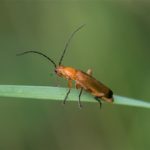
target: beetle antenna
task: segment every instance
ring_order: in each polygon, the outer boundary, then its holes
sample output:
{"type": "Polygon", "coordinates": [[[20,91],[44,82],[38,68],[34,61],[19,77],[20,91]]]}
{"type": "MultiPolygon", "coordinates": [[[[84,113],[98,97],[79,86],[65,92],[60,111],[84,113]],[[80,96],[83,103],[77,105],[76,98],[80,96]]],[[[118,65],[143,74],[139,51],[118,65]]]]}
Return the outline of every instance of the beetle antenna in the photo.
{"type": "Polygon", "coordinates": [[[65,45],[65,47],[62,54],[59,62],[59,66],[60,66],[64,57],[66,51],[68,47],[71,40],[75,34],[77,32],[86,25],[84,24],[80,26],[71,34],[71,35],[65,45]]]}
{"type": "Polygon", "coordinates": [[[17,54],[17,56],[19,56],[29,53],[35,53],[43,56],[47,59],[53,64],[55,68],[57,67],[56,63],[50,58],[44,54],[40,52],[36,51],[25,51],[25,52],[17,54]]]}

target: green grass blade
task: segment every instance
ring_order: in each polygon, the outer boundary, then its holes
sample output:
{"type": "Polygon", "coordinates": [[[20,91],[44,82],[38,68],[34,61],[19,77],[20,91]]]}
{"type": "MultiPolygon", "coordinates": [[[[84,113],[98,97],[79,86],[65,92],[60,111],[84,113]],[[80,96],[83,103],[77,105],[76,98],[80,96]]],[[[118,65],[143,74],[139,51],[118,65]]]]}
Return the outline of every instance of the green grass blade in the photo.
{"type": "MultiPolygon", "coordinates": [[[[6,97],[25,98],[31,98],[45,100],[59,100],[63,101],[67,91],[68,91],[68,88],[57,87],[39,86],[32,86],[14,85],[0,85],[0,97],[6,97]]],[[[130,98],[119,96],[114,95],[114,104],[125,105],[139,107],[150,108],[150,103],[140,100],[130,98]]],[[[82,100],[82,102],[96,102],[93,97],[89,93],[85,92],[84,92],[81,98],[82,100]]],[[[68,98],[68,100],[73,101],[78,101],[78,97],[79,91],[75,89],[72,89],[70,94],[68,98]]]]}

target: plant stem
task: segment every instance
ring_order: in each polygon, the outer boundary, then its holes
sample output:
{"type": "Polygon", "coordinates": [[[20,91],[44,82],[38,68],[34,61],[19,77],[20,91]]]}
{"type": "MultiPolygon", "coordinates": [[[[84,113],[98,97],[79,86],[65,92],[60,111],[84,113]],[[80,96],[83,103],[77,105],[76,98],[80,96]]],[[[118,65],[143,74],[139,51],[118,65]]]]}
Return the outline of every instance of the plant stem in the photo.
{"type": "MultiPolygon", "coordinates": [[[[68,88],[57,87],[41,86],[33,86],[15,85],[0,85],[0,97],[6,97],[25,98],[29,98],[45,100],[59,100],[63,101],[67,91],[68,91],[68,88]]],[[[145,101],[121,96],[114,95],[114,103],[112,104],[126,105],[130,106],[139,107],[150,108],[150,103],[145,101]]],[[[69,93],[68,100],[71,101],[78,101],[79,91],[75,89],[72,89],[70,95],[69,93]]],[[[82,95],[81,100],[84,102],[96,102],[93,97],[93,96],[86,92],[85,91],[82,95]]]]}

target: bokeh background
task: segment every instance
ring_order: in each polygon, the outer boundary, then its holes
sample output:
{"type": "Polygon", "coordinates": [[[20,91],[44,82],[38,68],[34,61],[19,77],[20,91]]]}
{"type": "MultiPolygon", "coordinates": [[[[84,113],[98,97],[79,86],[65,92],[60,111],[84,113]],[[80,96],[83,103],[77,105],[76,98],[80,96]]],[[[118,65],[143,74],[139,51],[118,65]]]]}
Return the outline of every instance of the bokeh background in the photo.
{"type": "MultiPolygon", "coordinates": [[[[141,99],[148,101],[150,100],[150,1],[122,0],[121,1],[115,0],[99,0],[101,1],[80,0],[75,1],[60,0],[0,0],[0,84],[31,85],[37,85],[56,86],[56,78],[53,71],[53,66],[43,58],[33,54],[20,57],[15,57],[16,53],[26,50],[38,50],[46,54],[57,62],[59,59],[65,44],[69,36],[76,28],[85,23],[86,25],[81,31],[77,33],[71,42],[63,62],[65,64],[85,71],[89,68],[92,68],[95,77],[113,89],[115,94],[125,96],[141,99]]],[[[102,110],[99,110],[99,105],[96,103],[83,103],[84,107],[82,110],[78,109],[77,102],[69,102],[64,106],[59,102],[28,99],[0,98],[0,150],[7,150],[69,150],[83,149],[106,150],[150,150],[150,110],[142,108],[104,104],[102,110]]],[[[59,82],[61,86],[67,86],[66,81],[60,80],[59,82]]]]}

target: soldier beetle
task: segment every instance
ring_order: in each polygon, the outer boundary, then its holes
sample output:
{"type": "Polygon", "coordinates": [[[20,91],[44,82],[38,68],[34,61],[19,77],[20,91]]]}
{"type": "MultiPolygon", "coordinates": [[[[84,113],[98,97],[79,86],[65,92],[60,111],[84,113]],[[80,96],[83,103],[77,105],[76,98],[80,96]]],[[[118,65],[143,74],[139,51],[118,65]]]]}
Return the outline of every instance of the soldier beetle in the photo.
{"type": "Polygon", "coordinates": [[[83,90],[84,90],[92,94],[97,101],[98,101],[100,105],[100,109],[102,104],[100,99],[107,102],[113,102],[113,93],[111,89],[110,89],[102,83],[95,79],[92,75],[92,70],[90,69],[88,69],[86,73],[80,70],[76,69],[72,67],[64,66],[62,64],[63,59],[69,44],[75,33],[79,31],[80,29],[84,27],[84,25],[82,25],[79,27],[72,33],[67,42],[65,45],[65,47],[59,61],[58,65],[49,57],[42,53],[38,51],[26,51],[22,53],[17,54],[18,56],[30,53],[35,53],[41,55],[47,59],[54,65],[55,73],[60,77],[62,77],[68,80],[68,92],[67,92],[63,102],[65,104],[72,87],[72,82],[74,79],[76,89],[80,89],[78,102],[80,109],[82,106],[81,101],[81,97],[83,90]]]}

